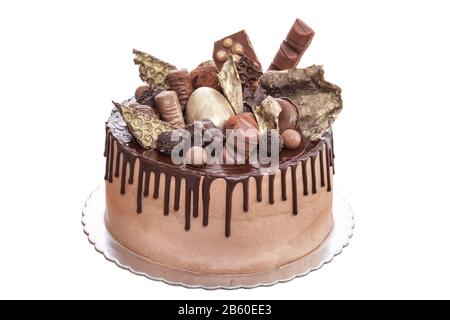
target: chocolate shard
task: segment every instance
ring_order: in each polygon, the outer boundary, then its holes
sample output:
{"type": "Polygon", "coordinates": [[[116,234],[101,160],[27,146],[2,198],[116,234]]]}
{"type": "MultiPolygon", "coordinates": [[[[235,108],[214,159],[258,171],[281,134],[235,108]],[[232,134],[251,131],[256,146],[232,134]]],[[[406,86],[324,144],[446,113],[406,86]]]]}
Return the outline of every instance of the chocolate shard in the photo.
{"type": "Polygon", "coordinates": [[[140,78],[151,86],[161,87],[162,88],[167,89],[169,86],[167,79],[167,76],[170,71],[176,69],[176,67],[153,56],[147,53],[140,51],[136,49],[133,49],[133,54],[135,55],[134,62],[139,68],[140,78]]]}
{"type": "Polygon", "coordinates": [[[336,119],[343,106],[341,95],[341,89],[337,86],[324,80],[324,72],[323,67],[314,65],[304,69],[293,69],[281,71],[270,71],[263,75],[260,81],[261,86],[273,97],[284,97],[288,98],[294,103],[298,110],[299,115],[298,124],[304,138],[317,141],[336,119]]]}
{"type": "Polygon", "coordinates": [[[240,56],[245,55],[250,59],[261,69],[261,64],[258,59],[248,36],[244,29],[238,32],[216,41],[214,45],[213,56],[214,61],[219,71],[220,71],[224,63],[228,60],[231,55],[236,55],[240,56]]]}
{"type": "Polygon", "coordinates": [[[263,73],[260,67],[255,64],[251,59],[246,56],[242,56],[239,61],[236,65],[243,88],[256,85],[263,73]]]}
{"type": "Polygon", "coordinates": [[[314,31],[305,23],[297,18],[285,39],[282,43],[269,68],[269,70],[284,70],[294,68],[297,66],[304,53],[309,46],[314,36],[314,31]]]}
{"type": "Polygon", "coordinates": [[[262,102],[260,106],[255,107],[253,110],[255,117],[258,123],[260,133],[264,133],[271,130],[278,130],[279,128],[278,118],[280,113],[281,113],[282,109],[279,103],[271,96],[267,96],[267,98],[262,102]]]}
{"type": "Polygon", "coordinates": [[[227,99],[232,107],[235,113],[238,114],[244,112],[243,99],[241,83],[234,59],[231,55],[227,62],[223,66],[221,70],[218,75],[220,85],[221,85],[224,95],[227,99]]]}
{"type": "Polygon", "coordinates": [[[257,106],[261,105],[262,101],[267,98],[267,95],[265,90],[260,86],[254,87],[251,86],[249,87],[244,88],[243,94],[244,102],[246,108],[251,109],[248,111],[251,111],[257,106]]]}
{"type": "Polygon", "coordinates": [[[168,123],[163,121],[152,117],[147,114],[137,111],[133,107],[113,102],[116,107],[119,111],[123,119],[126,123],[129,129],[132,134],[143,148],[146,149],[155,148],[156,144],[157,138],[161,133],[172,130],[174,128],[168,123]]]}
{"type": "Polygon", "coordinates": [[[128,129],[126,123],[123,119],[118,109],[114,107],[109,118],[106,124],[106,125],[111,131],[114,136],[121,141],[125,143],[129,143],[133,140],[133,136],[128,129]]]}

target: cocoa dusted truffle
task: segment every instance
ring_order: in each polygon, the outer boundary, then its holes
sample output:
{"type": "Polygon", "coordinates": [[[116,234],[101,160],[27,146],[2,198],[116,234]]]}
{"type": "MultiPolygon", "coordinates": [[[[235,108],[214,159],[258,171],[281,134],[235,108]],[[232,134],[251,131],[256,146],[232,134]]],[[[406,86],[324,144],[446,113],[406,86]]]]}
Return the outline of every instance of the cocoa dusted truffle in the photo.
{"type": "Polygon", "coordinates": [[[194,90],[201,87],[209,87],[218,91],[222,91],[219,82],[218,75],[218,71],[213,61],[206,61],[200,65],[190,72],[190,78],[194,90]]]}
{"type": "Polygon", "coordinates": [[[168,131],[162,133],[158,135],[156,142],[156,147],[159,152],[164,155],[171,155],[172,150],[181,142],[182,142],[183,138],[182,136],[174,137],[173,141],[172,138],[173,131],[168,131]]]}
{"type": "Polygon", "coordinates": [[[284,147],[284,143],[283,139],[280,135],[277,130],[270,130],[260,135],[259,142],[259,146],[260,154],[262,154],[270,157],[272,154],[272,146],[277,146],[276,150],[280,152],[282,151],[284,147]]]}

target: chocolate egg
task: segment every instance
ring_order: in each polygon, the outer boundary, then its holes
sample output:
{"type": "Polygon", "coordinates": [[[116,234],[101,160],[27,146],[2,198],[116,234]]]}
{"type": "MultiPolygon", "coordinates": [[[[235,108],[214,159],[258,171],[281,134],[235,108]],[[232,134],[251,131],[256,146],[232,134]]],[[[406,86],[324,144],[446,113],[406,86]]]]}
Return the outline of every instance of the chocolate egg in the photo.
{"type": "Polygon", "coordinates": [[[217,128],[223,128],[224,123],[232,116],[235,114],[231,106],[224,96],[217,91],[208,87],[200,87],[193,92],[188,101],[185,113],[186,121],[188,124],[197,121],[208,119],[212,121],[217,128]]]}
{"type": "Polygon", "coordinates": [[[295,129],[297,125],[298,119],[298,112],[296,107],[289,99],[283,98],[279,98],[275,99],[280,105],[282,109],[281,114],[280,112],[278,120],[280,132],[282,132],[288,129],[295,129]]]}

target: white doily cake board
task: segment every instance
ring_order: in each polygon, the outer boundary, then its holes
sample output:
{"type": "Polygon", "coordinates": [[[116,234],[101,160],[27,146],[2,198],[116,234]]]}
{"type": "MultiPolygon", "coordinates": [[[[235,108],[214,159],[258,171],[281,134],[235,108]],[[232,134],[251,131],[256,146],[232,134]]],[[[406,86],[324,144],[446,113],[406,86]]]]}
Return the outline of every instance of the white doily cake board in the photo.
{"type": "Polygon", "coordinates": [[[138,275],[144,276],[150,279],[161,281],[173,285],[179,285],[190,288],[221,289],[253,288],[259,286],[269,286],[280,282],[284,282],[306,275],[312,271],[319,269],[325,264],[329,262],[347,246],[353,233],[354,221],[354,216],[350,206],[339,192],[334,191],[333,208],[334,225],[332,231],[323,244],[309,254],[291,263],[268,272],[240,275],[223,275],[201,274],[185,270],[175,269],[147,259],[134,253],[117,242],[108,231],[104,223],[105,205],[105,195],[104,184],[101,184],[97,189],[93,191],[88,199],[82,212],[82,223],[84,227],[84,231],[88,237],[90,243],[94,245],[96,250],[108,260],[120,267],[138,275]]]}

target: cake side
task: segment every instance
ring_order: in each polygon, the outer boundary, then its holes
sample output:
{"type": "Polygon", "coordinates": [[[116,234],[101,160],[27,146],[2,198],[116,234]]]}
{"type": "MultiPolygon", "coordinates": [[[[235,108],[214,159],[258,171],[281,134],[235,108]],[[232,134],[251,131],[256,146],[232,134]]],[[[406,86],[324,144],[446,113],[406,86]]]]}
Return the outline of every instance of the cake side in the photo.
{"type": "Polygon", "coordinates": [[[107,208],[105,221],[108,229],[114,237],[127,248],[153,261],[176,268],[204,273],[237,274],[267,271],[289,263],[309,253],[322,243],[332,229],[332,184],[333,162],[332,135],[328,135],[307,154],[302,155],[298,160],[280,164],[280,169],[273,175],[262,175],[212,176],[202,173],[193,177],[188,173],[165,166],[135,152],[109,134],[107,146],[106,195],[107,208]]]}

